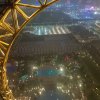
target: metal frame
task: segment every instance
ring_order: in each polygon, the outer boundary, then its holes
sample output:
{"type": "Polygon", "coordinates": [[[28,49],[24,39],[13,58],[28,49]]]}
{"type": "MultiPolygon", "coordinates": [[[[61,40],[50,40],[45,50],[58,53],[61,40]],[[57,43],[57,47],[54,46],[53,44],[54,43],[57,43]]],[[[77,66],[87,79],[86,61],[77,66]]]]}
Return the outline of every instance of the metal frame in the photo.
{"type": "Polygon", "coordinates": [[[12,92],[10,88],[9,88],[6,72],[6,65],[8,58],[9,53],[12,46],[17,37],[19,36],[20,32],[29,21],[37,15],[43,10],[47,7],[54,3],[55,2],[59,0],[52,0],[48,2],[48,0],[39,0],[37,1],[41,4],[38,6],[27,4],[21,3],[21,0],[16,0],[16,2],[12,3],[13,4],[9,7],[8,8],[4,16],[1,18],[0,23],[0,93],[2,96],[4,100],[17,100],[14,97],[12,92]],[[32,11],[34,11],[29,17],[28,15],[23,9],[23,7],[29,8],[31,9],[35,9],[32,11]],[[24,22],[19,25],[19,21],[18,14],[20,14],[20,15],[24,20],[24,22]],[[5,21],[9,20],[8,19],[12,19],[12,26],[11,23],[5,21]],[[10,17],[7,16],[11,15],[10,16],[10,17]]]}

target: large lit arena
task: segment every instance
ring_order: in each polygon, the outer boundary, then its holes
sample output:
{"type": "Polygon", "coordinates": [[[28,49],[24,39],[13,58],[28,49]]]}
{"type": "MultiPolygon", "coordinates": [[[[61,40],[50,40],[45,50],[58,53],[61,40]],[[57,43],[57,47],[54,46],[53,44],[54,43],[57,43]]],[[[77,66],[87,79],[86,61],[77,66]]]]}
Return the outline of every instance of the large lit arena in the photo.
{"type": "Polygon", "coordinates": [[[99,79],[100,73],[100,1],[98,0],[92,1],[94,0],[35,0],[5,0],[0,2],[0,100],[100,100],[100,77],[99,79]]]}

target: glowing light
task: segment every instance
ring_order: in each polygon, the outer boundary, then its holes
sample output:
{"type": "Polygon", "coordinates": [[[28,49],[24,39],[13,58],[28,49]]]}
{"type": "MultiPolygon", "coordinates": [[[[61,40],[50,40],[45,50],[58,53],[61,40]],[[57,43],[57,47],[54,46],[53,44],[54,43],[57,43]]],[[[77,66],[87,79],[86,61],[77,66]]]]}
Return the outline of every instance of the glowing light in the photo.
{"type": "Polygon", "coordinates": [[[40,96],[42,93],[40,90],[39,92],[40,96]]]}
{"type": "Polygon", "coordinates": [[[79,87],[82,87],[82,84],[80,82],[79,87]]]}
{"type": "Polygon", "coordinates": [[[61,67],[60,70],[62,72],[65,70],[61,67]]]}
{"type": "Polygon", "coordinates": [[[33,69],[33,70],[37,70],[38,68],[34,66],[33,69]]]}
{"type": "Polygon", "coordinates": [[[94,12],[95,15],[99,13],[98,12],[94,12]]]}
{"type": "Polygon", "coordinates": [[[94,10],[94,9],[93,5],[91,8],[90,6],[90,10],[94,10]]]}

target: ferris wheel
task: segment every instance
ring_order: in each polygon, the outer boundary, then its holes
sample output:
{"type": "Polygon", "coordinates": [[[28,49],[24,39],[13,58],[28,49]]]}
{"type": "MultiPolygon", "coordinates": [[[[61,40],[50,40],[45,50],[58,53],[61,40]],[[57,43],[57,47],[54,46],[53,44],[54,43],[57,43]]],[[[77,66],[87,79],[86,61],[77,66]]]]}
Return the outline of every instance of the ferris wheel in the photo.
{"type": "MultiPolygon", "coordinates": [[[[8,81],[6,73],[6,65],[8,58],[9,53],[12,46],[14,42],[17,38],[19,36],[20,32],[29,21],[36,16],[47,7],[51,5],[57,1],[59,0],[35,0],[38,2],[38,6],[37,3],[33,4],[30,3],[29,0],[7,0],[3,0],[3,2],[0,1],[0,93],[2,96],[4,100],[17,100],[14,97],[12,92],[8,85],[8,81]]],[[[30,0],[31,1],[33,0],[30,0]]]]}

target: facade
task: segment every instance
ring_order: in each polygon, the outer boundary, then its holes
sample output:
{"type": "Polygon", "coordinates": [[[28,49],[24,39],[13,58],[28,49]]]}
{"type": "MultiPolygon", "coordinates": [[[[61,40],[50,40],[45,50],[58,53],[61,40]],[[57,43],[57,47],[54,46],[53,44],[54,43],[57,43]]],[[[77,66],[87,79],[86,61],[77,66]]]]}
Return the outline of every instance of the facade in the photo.
{"type": "MultiPolygon", "coordinates": [[[[56,35],[52,35],[40,36],[35,36],[35,40],[34,38],[34,34],[33,36],[33,40],[30,41],[30,39],[26,41],[25,42],[25,37],[23,42],[17,42],[13,47],[11,52],[12,52],[10,56],[13,57],[17,57],[15,58],[20,57],[18,58],[23,57],[21,58],[28,57],[34,57],[34,55],[50,55],[54,54],[54,55],[58,54],[58,55],[71,53],[74,52],[79,52],[81,50],[81,46],[80,43],[77,42],[75,38],[74,38],[72,34],[67,35],[65,34],[59,35],[60,34],[56,35]]],[[[32,37],[32,35],[29,36],[32,37]]]]}

